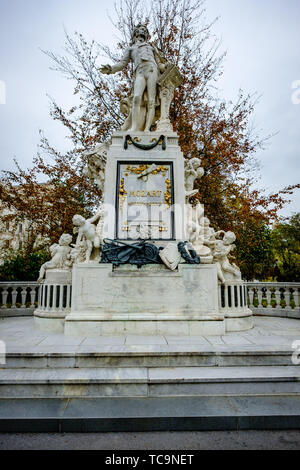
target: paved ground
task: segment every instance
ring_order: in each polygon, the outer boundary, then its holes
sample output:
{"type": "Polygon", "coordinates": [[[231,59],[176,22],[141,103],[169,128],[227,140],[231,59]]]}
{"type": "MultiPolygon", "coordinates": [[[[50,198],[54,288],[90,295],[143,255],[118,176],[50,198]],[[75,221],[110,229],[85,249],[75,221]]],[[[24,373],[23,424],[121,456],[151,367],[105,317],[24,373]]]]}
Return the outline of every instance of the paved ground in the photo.
{"type": "Polygon", "coordinates": [[[139,433],[73,434],[0,434],[0,450],[112,450],[116,451],[121,450],[248,450],[300,450],[300,431],[219,431],[217,432],[173,432],[139,433]]]}
{"type": "MultiPolygon", "coordinates": [[[[255,317],[255,327],[250,331],[238,333],[232,333],[221,336],[200,336],[190,337],[154,336],[96,337],[92,338],[82,337],[66,337],[62,334],[48,334],[35,329],[34,322],[32,317],[0,319],[0,341],[5,341],[7,353],[65,353],[106,352],[110,353],[127,352],[160,352],[165,355],[169,352],[194,351],[234,351],[286,351],[293,352],[293,342],[300,341],[300,324],[299,320],[270,317],[255,317]]],[[[0,449],[55,449],[154,450],[239,449],[300,449],[300,431],[228,431],[224,432],[179,432],[80,434],[0,434],[0,449]]]]}
{"type": "Polygon", "coordinates": [[[268,351],[292,351],[292,345],[294,341],[300,341],[300,320],[270,317],[255,317],[255,327],[249,331],[238,333],[229,333],[222,336],[181,336],[136,336],[92,337],[67,337],[62,334],[50,334],[42,332],[36,329],[32,317],[0,319],[0,340],[5,342],[7,352],[54,352],[70,353],[79,352],[109,352],[156,351],[164,353],[171,351],[187,351],[195,349],[199,351],[231,351],[235,349],[249,351],[253,350],[268,351]]]}

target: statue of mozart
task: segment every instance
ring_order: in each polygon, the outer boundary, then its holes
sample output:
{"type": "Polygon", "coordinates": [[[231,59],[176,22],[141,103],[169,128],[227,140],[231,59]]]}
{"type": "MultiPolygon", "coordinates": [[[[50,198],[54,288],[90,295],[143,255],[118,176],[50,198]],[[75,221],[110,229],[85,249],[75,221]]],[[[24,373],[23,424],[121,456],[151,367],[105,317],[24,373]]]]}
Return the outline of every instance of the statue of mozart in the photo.
{"type": "Polygon", "coordinates": [[[146,26],[139,24],[134,30],[131,44],[126,50],[121,60],[113,65],[103,65],[99,70],[105,74],[112,74],[124,69],[131,60],[134,64],[134,82],[131,96],[121,102],[121,110],[127,117],[123,125],[121,130],[128,131],[150,131],[152,125],[157,121],[157,130],[162,131],[173,131],[169,116],[169,111],[175,88],[181,84],[182,78],[177,67],[166,60],[162,55],[155,45],[149,42],[150,35],[146,26]]]}

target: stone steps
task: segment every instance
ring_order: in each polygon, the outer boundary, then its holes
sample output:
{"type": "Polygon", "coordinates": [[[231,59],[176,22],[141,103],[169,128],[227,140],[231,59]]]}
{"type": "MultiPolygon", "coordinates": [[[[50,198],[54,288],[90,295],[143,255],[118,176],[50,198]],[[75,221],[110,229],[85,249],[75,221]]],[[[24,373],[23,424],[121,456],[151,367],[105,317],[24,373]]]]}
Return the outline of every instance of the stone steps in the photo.
{"type": "Polygon", "coordinates": [[[211,367],[258,366],[291,366],[292,349],[279,349],[274,350],[264,348],[260,349],[256,348],[239,350],[239,349],[226,350],[218,349],[210,351],[206,350],[187,348],[180,348],[172,350],[165,350],[161,347],[151,348],[143,350],[141,347],[126,349],[110,347],[99,352],[66,352],[15,352],[6,354],[6,365],[2,366],[4,368],[39,368],[94,368],[117,367],[211,367]]]}
{"type": "Polygon", "coordinates": [[[0,371],[0,398],[53,398],[57,397],[68,398],[80,397],[80,398],[120,396],[127,397],[157,397],[192,396],[263,395],[283,395],[300,394],[300,368],[296,366],[283,366],[259,367],[254,366],[250,367],[188,367],[158,368],[154,367],[124,368],[87,368],[35,369],[23,368],[5,369],[0,371]]]}
{"type": "Polygon", "coordinates": [[[272,429],[300,429],[300,397],[293,395],[276,396],[185,397],[116,397],[94,398],[6,399],[0,399],[0,432],[90,432],[163,431],[182,431],[272,429]]]}
{"type": "Polygon", "coordinates": [[[1,338],[6,344],[6,365],[0,365],[0,432],[61,432],[126,431],[248,429],[300,429],[300,393],[299,380],[300,368],[292,365],[293,341],[299,338],[300,330],[298,320],[256,318],[256,328],[248,333],[227,335],[220,337],[196,337],[192,338],[167,336],[149,337],[136,336],[81,338],[42,334],[34,330],[32,318],[1,320],[1,338]]]}

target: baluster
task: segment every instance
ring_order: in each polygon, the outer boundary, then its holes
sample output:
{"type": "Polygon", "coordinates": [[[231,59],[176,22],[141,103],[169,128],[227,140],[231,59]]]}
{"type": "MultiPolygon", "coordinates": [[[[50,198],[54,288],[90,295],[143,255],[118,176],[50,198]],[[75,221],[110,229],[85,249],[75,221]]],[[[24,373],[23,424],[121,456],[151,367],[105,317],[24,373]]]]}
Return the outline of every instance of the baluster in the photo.
{"type": "Polygon", "coordinates": [[[294,287],[294,291],[293,294],[295,305],[295,309],[300,309],[299,304],[299,289],[296,285],[296,287],[294,287]]]}
{"type": "MultiPolygon", "coordinates": [[[[30,292],[30,300],[31,302],[30,306],[31,308],[35,307],[35,303],[36,291],[35,287],[31,287],[30,292]]],[[[39,287],[38,300],[38,307],[40,304],[40,290],[41,290],[39,287]]]]}
{"type": "Polygon", "coordinates": [[[43,293],[42,306],[43,310],[46,310],[46,306],[47,294],[46,296],[48,289],[47,287],[44,283],[43,289],[43,293]]]}
{"type": "Polygon", "coordinates": [[[272,295],[270,287],[266,286],[265,285],[266,291],[266,299],[267,303],[266,307],[269,308],[271,308],[272,307],[271,302],[271,295],[272,295]]]}
{"type": "Polygon", "coordinates": [[[262,302],[263,292],[261,287],[259,287],[258,289],[257,287],[257,292],[258,304],[258,308],[262,308],[263,307],[262,302]]]}
{"type": "Polygon", "coordinates": [[[16,288],[13,288],[12,293],[12,308],[16,308],[16,301],[18,292],[17,292],[16,288]]]}
{"type": "Polygon", "coordinates": [[[26,300],[27,292],[27,288],[26,286],[22,286],[21,289],[21,297],[22,301],[21,304],[22,302],[21,308],[26,308],[26,300]]]}
{"type": "Polygon", "coordinates": [[[225,305],[225,309],[228,309],[229,305],[228,300],[228,290],[227,285],[224,285],[224,293],[225,305]]]}
{"type": "Polygon", "coordinates": [[[54,285],[53,288],[53,296],[52,307],[52,311],[57,311],[56,303],[57,293],[57,285],[54,285]]]}
{"type": "Polygon", "coordinates": [[[4,289],[3,287],[2,294],[2,299],[3,305],[1,307],[2,309],[6,309],[7,307],[7,300],[9,292],[7,287],[5,287],[4,289]]]}
{"type": "Polygon", "coordinates": [[[39,287],[38,294],[38,308],[41,309],[43,308],[43,300],[44,286],[42,283],[39,287]]]}
{"type": "Polygon", "coordinates": [[[249,307],[254,307],[254,296],[255,292],[253,287],[250,287],[248,291],[249,299],[250,302],[249,307]]]}
{"type": "Polygon", "coordinates": [[[290,308],[290,290],[288,286],[284,286],[284,295],[285,305],[286,303],[285,308],[288,309],[290,308]]]}
{"type": "Polygon", "coordinates": [[[218,288],[218,301],[219,307],[221,310],[222,306],[221,293],[221,286],[219,283],[218,288]]]}
{"type": "Polygon", "coordinates": [[[280,309],[281,305],[280,304],[281,296],[280,287],[278,286],[276,286],[275,291],[276,307],[278,309],[280,309]]]}
{"type": "Polygon", "coordinates": [[[70,297],[71,291],[71,286],[69,285],[67,285],[67,294],[66,309],[69,309],[70,307],[71,301],[70,297]]]}
{"type": "Polygon", "coordinates": [[[59,305],[59,311],[63,311],[63,289],[64,291],[63,285],[60,285],[60,290],[59,305]]]}
{"type": "Polygon", "coordinates": [[[47,295],[46,310],[49,311],[50,309],[50,303],[51,295],[50,296],[51,289],[50,291],[51,286],[49,285],[48,284],[47,295]]]}
{"type": "Polygon", "coordinates": [[[237,309],[240,309],[241,307],[241,300],[240,291],[240,287],[241,286],[237,285],[237,309]]]}

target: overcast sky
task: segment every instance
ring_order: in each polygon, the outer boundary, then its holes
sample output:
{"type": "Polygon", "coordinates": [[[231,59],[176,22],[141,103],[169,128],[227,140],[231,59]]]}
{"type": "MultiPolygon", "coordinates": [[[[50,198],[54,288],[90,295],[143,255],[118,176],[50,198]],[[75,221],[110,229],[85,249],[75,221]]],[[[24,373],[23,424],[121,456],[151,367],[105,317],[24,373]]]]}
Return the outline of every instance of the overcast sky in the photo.
{"type": "MultiPolygon", "coordinates": [[[[224,98],[235,99],[240,88],[248,92],[257,92],[263,96],[255,111],[254,124],[264,134],[279,132],[269,143],[267,150],[257,154],[262,167],[259,185],[269,191],[277,190],[287,185],[299,183],[300,153],[300,30],[299,26],[300,0],[207,0],[207,18],[220,17],[213,30],[222,40],[222,49],[228,50],[224,68],[224,74],[219,83],[224,98]],[[298,80],[298,92],[291,86],[298,80]]],[[[39,129],[43,129],[53,145],[61,149],[66,148],[65,134],[60,124],[52,121],[49,116],[48,94],[52,96],[63,106],[71,106],[74,100],[72,83],[56,73],[49,70],[49,59],[41,53],[40,48],[61,53],[64,41],[64,25],[70,34],[75,30],[84,34],[87,38],[108,44],[114,41],[113,31],[106,10],[113,8],[113,3],[102,0],[0,0],[0,103],[3,98],[3,81],[6,86],[6,104],[0,104],[0,147],[1,169],[11,169],[13,156],[29,168],[39,142],[39,129]]],[[[298,190],[291,204],[281,214],[287,215],[300,210],[300,191],[298,190]]]]}

